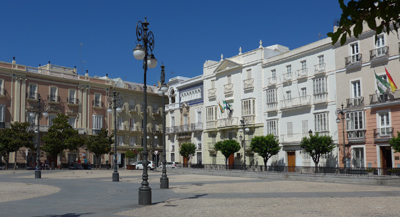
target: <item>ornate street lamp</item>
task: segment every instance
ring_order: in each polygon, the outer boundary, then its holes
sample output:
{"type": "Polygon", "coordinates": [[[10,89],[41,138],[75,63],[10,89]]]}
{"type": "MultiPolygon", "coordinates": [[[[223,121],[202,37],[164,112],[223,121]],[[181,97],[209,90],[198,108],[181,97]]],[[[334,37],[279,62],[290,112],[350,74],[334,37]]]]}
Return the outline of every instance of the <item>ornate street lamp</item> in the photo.
{"type": "MultiPolygon", "coordinates": [[[[251,130],[247,127],[244,126],[246,126],[245,121],[245,120],[243,117],[241,121],[240,119],[240,122],[242,126],[242,128],[238,130],[240,131],[238,132],[243,132],[243,138],[242,143],[243,141],[244,157],[244,170],[246,170],[246,151],[245,136],[245,132],[247,133],[251,130]]],[[[241,135],[240,138],[241,140],[241,135]]]]}
{"type": "Polygon", "coordinates": [[[166,128],[165,105],[165,94],[168,90],[168,88],[166,84],[165,83],[165,67],[162,63],[161,70],[161,86],[158,92],[159,95],[162,96],[162,101],[163,105],[162,109],[163,109],[162,117],[163,115],[163,159],[162,163],[163,165],[162,172],[162,176],[160,179],[160,188],[163,189],[168,189],[169,187],[169,178],[167,177],[166,168],[166,151],[165,132],[166,128]]]}
{"type": "MultiPolygon", "coordinates": [[[[138,43],[133,51],[133,55],[138,61],[143,59],[144,79],[143,87],[144,91],[144,106],[143,117],[144,115],[143,124],[143,141],[143,155],[144,159],[143,161],[143,165],[148,165],[147,156],[148,158],[147,141],[146,142],[147,134],[147,90],[146,79],[147,67],[153,68],[157,66],[157,61],[152,53],[155,44],[153,32],[149,31],[147,26],[149,25],[145,17],[145,22],[138,21],[136,28],[136,34],[138,43]],[[149,55],[148,50],[151,50],[149,55]]],[[[139,189],[139,205],[150,205],[152,202],[152,194],[151,189],[148,182],[148,171],[147,166],[143,167],[142,181],[141,186],[139,189]]]]}
{"type": "MultiPolygon", "coordinates": [[[[340,114],[341,115],[342,123],[343,142],[343,157],[344,169],[346,169],[346,165],[347,161],[346,159],[346,155],[345,146],[346,148],[345,141],[345,137],[344,124],[345,114],[347,111],[347,110],[343,108],[343,104],[342,102],[341,107],[343,109],[339,109],[339,107],[336,111],[336,114],[340,114]]],[[[340,120],[338,116],[335,122],[340,123],[340,120]]]]}
{"type": "MultiPolygon", "coordinates": [[[[42,106],[41,105],[41,100],[38,96],[38,105],[36,106],[33,106],[37,108],[37,110],[36,114],[32,111],[29,115],[33,118],[36,116],[37,116],[37,145],[37,162],[35,172],[35,178],[41,178],[41,170],[39,162],[40,162],[40,138],[39,140],[40,134],[40,127],[39,123],[41,111],[40,111],[42,106]]],[[[49,115],[47,111],[44,111],[42,115],[45,117],[46,117],[49,115]]],[[[43,105],[45,102],[46,101],[43,101],[43,105]]]]}
{"type": "Polygon", "coordinates": [[[122,103],[118,92],[117,94],[115,90],[113,92],[112,100],[109,100],[109,104],[110,104],[109,108],[107,110],[108,113],[112,114],[114,110],[114,142],[115,146],[114,155],[114,171],[112,175],[112,181],[114,182],[118,182],[119,180],[119,175],[117,167],[117,118],[116,113],[118,112],[119,114],[122,110],[121,105],[122,103]],[[111,109],[111,105],[113,104],[113,106],[111,109]],[[118,101],[118,106],[117,104],[118,101]]]}

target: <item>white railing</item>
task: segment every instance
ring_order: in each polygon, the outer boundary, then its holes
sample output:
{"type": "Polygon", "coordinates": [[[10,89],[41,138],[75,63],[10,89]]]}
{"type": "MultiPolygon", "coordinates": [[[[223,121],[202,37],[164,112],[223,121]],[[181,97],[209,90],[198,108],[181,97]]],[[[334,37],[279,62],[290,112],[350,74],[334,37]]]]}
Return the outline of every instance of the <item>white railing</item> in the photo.
{"type": "Polygon", "coordinates": [[[216,125],[217,121],[215,120],[211,120],[213,121],[207,121],[206,124],[206,128],[208,129],[212,128],[216,128],[217,123],[216,125]]]}
{"type": "Polygon", "coordinates": [[[318,74],[325,73],[326,71],[326,63],[322,63],[324,64],[318,64],[314,66],[315,70],[314,69],[314,74],[318,74]]]}
{"type": "Polygon", "coordinates": [[[271,77],[269,78],[268,79],[268,85],[276,85],[277,81],[277,78],[275,77],[271,77]]]}
{"type": "Polygon", "coordinates": [[[227,94],[232,94],[233,92],[233,83],[228,83],[230,84],[225,84],[224,87],[224,93],[227,94]]]}
{"type": "Polygon", "coordinates": [[[280,139],[281,142],[289,143],[292,142],[297,142],[301,141],[303,137],[307,137],[310,135],[307,133],[295,133],[291,134],[281,134],[280,139]]]}
{"type": "Polygon", "coordinates": [[[208,92],[208,97],[211,98],[215,98],[216,96],[216,90],[218,89],[215,88],[211,88],[213,89],[209,89],[208,92]]]}
{"type": "Polygon", "coordinates": [[[273,102],[271,103],[267,103],[267,107],[266,110],[267,112],[272,111],[276,111],[278,108],[278,103],[277,102],[273,102]]]}
{"type": "Polygon", "coordinates": [[[290,72],[288,73],[283,74],[283,80],[284,82],[288,82],[292,80],[292,73],[290,72]]]}
{"type": "Polygon", "coordinates": [[[230,118],[218,119],[218,127],[226,127],[237,126],[238,124],[238,118],[236,117],[232,118],[230,118]]]}
{"type": "Polygon", "coordinates": [[[319,94],[314,94],[314,104],[322,103],[326,103],[328,100],[328,93],[317,93],[319,94]]]}
{"type": "Polygon", "coordinates": [[[308,96],[305,96],[294,98],[283,100],[280,101],[280,103],[281,109],[285,109],[292,108],[296,107],[303,106],[311,105],[311,96],[307,95],[308,96]]]}
{"type": "Polygon", "coordinates": [[[249,78],[251,79],[247,79],[243,81],[244,90],[249,90],[254,89],[254,78],[249,78]]]}
{"type": "Polygon", "coordinates": [[[242,117],[244,120],[246,124],[254,124],[255,122],[255,115],[243,115],[242,117]]]}
{"type": "Polygon", "coordinates": [[[302,69],[297,70],[297,79],[301,79],[307,77],[308,75],[308,69],[306,68],[302,69]]]}

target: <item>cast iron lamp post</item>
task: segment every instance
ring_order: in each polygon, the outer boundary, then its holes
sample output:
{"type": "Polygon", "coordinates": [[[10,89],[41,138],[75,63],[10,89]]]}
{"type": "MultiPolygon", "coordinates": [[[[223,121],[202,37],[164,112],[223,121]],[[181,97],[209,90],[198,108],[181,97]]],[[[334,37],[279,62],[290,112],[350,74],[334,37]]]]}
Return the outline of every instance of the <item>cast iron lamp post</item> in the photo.
{"type": "Polygon", "coordinates": [[[121,106],[120,108],[121,100],[118,96],[119,96],[119,93],[115,93],[117,92],[114,90],[112,100],[110,100],[110,106],[107,110],[108,113],[112,114],[114,110],[114,142],[115,146],[114,155],[114,171],[112,175],[112,181],[114,182],[118,182],[119,180],[119,174],[117,168],[117,118],[116,113],[118,112],[119,114],[122,110],[121,106]],[[113,106],[111,109],[111,105],[113,102],[113,106]],[[117,102],[118,100],[118,105],[120,106],[117,106],[117,102]]]}
{"type": "MultiPolygon", "coordinates": [[[[147,90],[146,79],[147,67],[153,68],[157,66],[157,61],[152,53],[155,44],[153,32],[149,31],[147,26],[149,25],[145,17],[145,22],[138,21],[136,28],[136,35],[138,43],[133,51],[133,55],[138,61],[143,59],[144,79],[143,87],[144,91],[144,106],[143,117],[144,115],[143,124],[143,138],[146,138],[147,138],[147,90]],[[149,55],[148,50],[151,50],[149,55]]],[[[152,202],[152,192],[148,182],[148,171],[147,166],[143,166],[143,170],[141,187],[139,188],[138,201],[139,205],[150,205],[152,202]]],[[[143,164],[146,165],[148,164],[147,158],[148,156],[147,143],[146,139],[144,139],[143,144],[143,164]]]]}
{"type": "MultiPolygon", "coordinates": [[[[243,117],[241,121],[240,119],[240,122],[242,126],[242,128],[238,130],[240,131],[238,132],[243,132],[243,141],[244,157],[244,170],[246,170],[246,153],[245,155],[246,151],[245,132],[247,133],[251,130],[247,127],[244,126],[246,126],[245,121],[245,120],[243,117]]],[[[241,140],[241,135],[240,138],[241,140]]]]}
{"type": "MultiPolygon", "coordinates": [[[[344,124],[345,114],[347,110],[345,109],[343,109],[343,104],[342,102],[341,108],[342,108],[340,111],[339,107],[336,111],[336,113],[341,115],[342,123],[343,142],[343,157],[344,169],[346,169],[346,163],[347,163],[345,147],[346,147],[345,142],[345,137],[344,124]]],[[[340,120],[338,116],[335,122],[340,123],[340,120]]]]}
{"type": "Polygon", "coordinates": [[[163,144],[163,159],[162,163],[163,165],[162,172],[162,176],[160,179],[160,188],[163,189],[168,189],[169,187],[169,178],[167,177],[166,168],[166,152],[165,133],[166,128],[165,105],[165,93],[167,92],[168,88],[166,84],[165,83],[165,67],[162,63],[161,70],[161,86],[158,92],[159,95],[163,97],[162,98],[163,108],[162,106],[163,112],[162,114],[163,118],[163,144]]]}
{"type": "MultiPolygon", "coordinates": [[[[37,153],[37,163],[35,171],[35,178],[41,178],[41,172],[39,163],[40,161],[40,138],[39,140],[40,134],[40,127],[39,123],[41,111],[40,111],[42,106],[41,105],[41,100],[42,99],[38,98],[38,105],[36,106],[37,110],[36,115],[33,111],[31,112],[30,113],[30,117],[34,117],[37,116],[37,153]]],[[[42,115],[45,117],[49,116],[48,115],[48,112],[46,111],[44,111],[42,115]]],[[[44,104],[44,101],[43,102],[44,104]]]]}

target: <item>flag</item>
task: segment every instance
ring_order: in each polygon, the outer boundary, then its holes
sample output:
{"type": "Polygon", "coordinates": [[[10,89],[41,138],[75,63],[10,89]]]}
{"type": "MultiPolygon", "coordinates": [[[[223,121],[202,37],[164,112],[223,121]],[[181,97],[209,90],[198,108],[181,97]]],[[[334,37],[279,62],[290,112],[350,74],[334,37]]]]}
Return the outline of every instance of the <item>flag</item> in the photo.
{"type": "Polygon", "coordinates": [[[225,104],[225,109],[231,110],[231,107],[229,103],[225,101],[222,102],[225,104]]]}
{"type": "Polygon", "coordinates": [[[379,92],[383,94],[387,92],[388,88],[390,87],[389,83],[384,80],[380,77],[376,75],[376,74],[375,72],[375,76],[377,84],[378,90],[381,91],[379,92]]]}
{"type": "Polygon", "coordinates": [[[394,81],[386,68],[385,66],[385,69],[386,73],[389,83],[390,87],[393,93],[396,89],[397,89],[397,87],[395,83],[394,82],[394,81]]]}
{"type": "Polygon", "coordinates": [[[221,113],[224,113],[224,110],[219,101],[218,104],[220,108],[221,113]]]}

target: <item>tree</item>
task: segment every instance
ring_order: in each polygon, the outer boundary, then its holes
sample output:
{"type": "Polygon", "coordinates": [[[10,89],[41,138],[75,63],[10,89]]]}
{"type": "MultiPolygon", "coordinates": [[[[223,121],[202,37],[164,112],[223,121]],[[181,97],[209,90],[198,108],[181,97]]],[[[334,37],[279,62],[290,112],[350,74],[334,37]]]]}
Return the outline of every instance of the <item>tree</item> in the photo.
{"type": "Polygon", "coordinates": [[[0,130],[0,151],[1,155],[3,155],[6,162],[6,169],[8,169],[9,155],[11,152],[15,152],[14,159],[14,169],[16,169],[16,159],[17,151],[22,147],[26,147],[32,149],[34,145],[33,140],[33,134],[29,133],[28,130],[30,123],[26,122],[16,122],[11,124],[10,128],[0,130]]]}
{"type": "Polygon", "coordinates": [[[278,154],[281,147],[279,147],[279,142],[278,138],[275,138],[275,136],[271,134],[269,134],[265,136],[257,136],[252,139],[250,147],[253,152],[257,153],[263,158],[264,162],[264,166],[266,169],[268,159],[274,155],[278,154]]]}
{"type": "Polygon", "coordinates": [[[374,30],[376,36],[383,32],[389,34],[394,30],[398,34],[398,25],[400,22],[400,2],[397,0],[350,0],[346,6],[343,0],[339,0],[340,7],[342,10],[342,14],[335,33],[330,32],[327,36],[332,38],[332,44],[334,44],[340,39],[341,45],[345,44],[347,35],[351,37],[353,33],[356,38],[363,32],[363,23],[366,22],[371,30],[374,30]]]}
{"type": "Polygon", "coordinates": [[[186,143],[181,144],[180,151],[179,150],[180,155],[184,157],[186,159],[188,159],[191,154],[193,155],[195,153],[196,147],[193,143],[189,142],[184,142],[186,143]]]}
{"type": "Polygon", "coordinates": [[[62,151],[67,149],[71,151],[77,150],[81,146],[85,144],[85,139],[78,134],[78,130],[73,129],[73,128],[68,122],[68,116],[60,113],[57,117],[52,120],[53,125],[48,128],[48,133],[40,139],[46,144],[40,149],[50,154],[52,157],[56,157],[59,153],[60,157],[60,162],[62,158],[62,151]]]}
{"type": "Polygon", "coordinates": [[[216,151],[220,151],[225,157],[225,162],[226,168],[227,170],[227,165],[229,156],[239,151],[241,147],[240,146],[238,142],[235,140],[231,139],[229,140],[225,140],[217,142],[214,146],[214,148],[216,151]]]}
{"type": "Polygon", "coordinates": [[[111,150],[111,145],[114,144],[114,139],[113,141],[114,134],[108,135],[108,130],[104,129],[101,129],[100,133],[98,135],[94,136],[89,136],[86,141],[86,147],[89,151],[93,152],[96,158],[96,163],[95,167],[101,169],[99,162],[100,162],[100,157],[104,154],[109,153],[111,150]]]}
{"type": "Polygon", "coordinates": [[[317,172],[317,170],[320,158],[323,154],[326,154],[330,152],[334,149],[335,145],[333,143],[332,137],[330,136],[320,136],[317,132],[314,136],[310,134],[310,137],[304,137],[300,143],[300,147],[304,149],[307,153],[309,153],[315,164],[315,172],[317,172]]]}
{"type": "Polygon", "coordinates": [[[397,137],[395,136],[388,141],[390,145],[395,151],[396,152],[400,152],[400,133],[398,130],[397,132],[397,137]]]}

